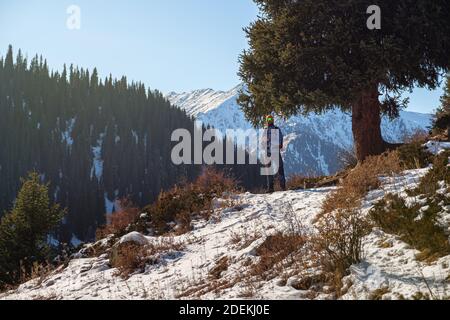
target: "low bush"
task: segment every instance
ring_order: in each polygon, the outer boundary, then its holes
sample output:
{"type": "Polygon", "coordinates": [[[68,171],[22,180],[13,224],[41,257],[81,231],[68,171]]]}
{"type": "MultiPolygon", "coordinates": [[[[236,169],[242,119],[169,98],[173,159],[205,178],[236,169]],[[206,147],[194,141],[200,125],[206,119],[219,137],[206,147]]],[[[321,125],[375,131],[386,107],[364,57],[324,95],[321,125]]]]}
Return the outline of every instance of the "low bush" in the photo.
{"type": "Polygon", "coordinates": [[[448,186],[450,183],[450,170],[449,163],[450,151],[446,151],[434,157],[433,164],[432,168],[429,171],[420,181],[418,187],[412,190],[408,191],[408,196],[433,196],[438,190],[442,188],[440,184],[444,181],[448,186]]]}
{"type": "Polygon", "coordinates": [[[362,242],[364,237],[370,233],[372,226],[369,218],[361,212],[360,208],[363,200],[369,191],[377,189],[381,186],[380,176],[391,176],[402,172],[398,151],[391,151],[381,155],[367,158],[364,162],[359,164],[344,177],[336,190],[325,200],[321,212],[316,219],[316,233],[311,240],[313,244],[314,258],[327,279],[330,279],[330,283],[339,297],[343,287],[342,278],[347,275],[350,266],[360,262],[363,256],[363,249],[362,242]]]}
{"type": "Polygon", "coordinates": [[[161,235],[166,233],[175,231],[179,234],[185,233],[191,230],[191,219],[195,216],[208,219],[212,211],[212,199],[219,197],[226,196],[226,193],[234,192],[238,191],[237,185],[234,179],[226,177],[223,173],[215,171],[211,169],[207,169],[194,183],[184,183],[169,190],[161,193],[158,199],[154,204],[147,206],[144,210],[147,214],[148,224],[156,235],[161,235]]]}
{"type": "Polygon", "coordinates": [[[256,249],[256,254],[259,258],[258,262],[251,267],[251,274],[261,277],[265,280],[268,280],[276,275],[273,274],[273,268],[282,263],[292,264],[295,261],[293,255],[299,252],[306,243],[306,239],[304,236],[296,234],[288,234],[279,233],[267,237],[265,241],[256,249]],[[292,257],[292,261],[285,261],[290,256],[292,257]]]}
{"type": "Polygon", "coordinates": [[[119,245],[110,259],[110,263],[113,268],[117,268],[118,274],[125,278],[131,274],[138,271],[143,271],[146,265],[150,263],[156,263],[156,261],[151,261],[149,257],[148,250],[147,246],[141,246],[132,242],[119,245]]]}
{"type": "Polygon", "coordinates": [[[426,149],[423,145],[423,141],[416,141],[409,143],[402,146],[397,149],[401,166],[407,170],[414,169],[418,169],[427,167],[432,161],[432,156],[426,149]]]}
{"type": "Polygon", "coordinates": [[[341,280],[347,273],[350,266],[354,264],[360,263],[363,257],[363,247],[362,242],[364,237],[370,233],[371,229],[371,224],[367,216],[357,209],[348,209],[346,210],[340,209],[323,215],[316,225],[317,231],[316,235],[311,238],[318,258],[318,263],[324,273],[329,275],[329,278],[334,280],[332,284],[339,296],[339,291],[342,286],[341,280]]]}
{"type": "Polygon", "coordinates": [[[361,201],[367,194],[370,191],[379,188],[381,184],[380,176],[400,174],[401,170],[399,156],[398,152],[394,151],[378,156],[370,157],[350,171],[348,175],[343,180],[338,189],[329,196],[324,203],[322,210],[322,214],[329,213],[339,209],[346,210],[352,209],[360,207],[361,201]]]}
{"type": "Polygon", "coordinates": [[[159,242],[159,243],[143,245],[132,242],[120,243],[111,251],[109,260],[112,267],[117,269],[119,275],[126,279],[132,274],[138,272],[143,272],[148,265],[154,265],[160,262],[160,258],[163,254],[171,252],[177,252],[183,250],[184,246],[182,243],[177,243],[172,240],[164,239],[159,242]]]}
{"type": "Polygon", "coordinates": [[[443,227],[439,225],[439,215],[447,209],[450,205],[450,189],[439,186],[439,181],[444,177],[436,175],[441,171],[437,166],[430,173],[423,178],[417,189],[409,193],[420,199],[407,205],[406,200],[396,195],[389,194],[373,207],[370,213],[371,216],[377,226],[387,233],[394,234],[400,236],[401,240],[421,251],[419,256],[420,260],[433,260],[450,254],[450,247],[449,238],[447,232],[443,227]],[[437,192],[442,189],[446,192],[437,192]]]}
{"type": "Polygon", "coordinates": [[[340,167],[344,170],[348,170],[353,168],[356,167],[358,163],[358,159],[357,159],[355,150],[353,149],[345,150],[345,149],[338,153],[338,160],[340,164],[340,167]]]}
{"type": "Polygon", "coordinates": [[[98,228],[96,234],[96,239],[99,240],[103,239],[112,234],[119,237],[127,233],[133,231],[129,229],[137,220],[139,216],[140,210],[132,204],[132,202],[127,199],[120,200],[119,206],[120,210],[108,216],[107,217],[107,225],[102,227],[98,228]]]}
{"type": "Polygon", "coordinates": [[[301,175],[293,175],[288,179],[287,184],[287,189],[289,190],[293,190],[308,189],[316,187],[317,183],[318,183],[324,179],[325,177],[319,176],[321,177],[309,177],[301,175]]]}
{"type": "Polygon", "coordinates": [[[435,156],[433,162],[433,166],[425,176],[420,181],[416,188],[407,192],[410,197],[414,197],[414,201],[406,203],[406,200],[396,195],[388,195],[374,206],[371,215],[377,226],[388,233],[398,235],[405,242],[422,252],[418,257],[422,260],[433,260],[450,254],[450,246],[448,234],[444,227],[440,226],[439,221],[440,214],[447,211],[450,204],[450,177],[449,158],[450,152],[447,151],[435,156]]]}

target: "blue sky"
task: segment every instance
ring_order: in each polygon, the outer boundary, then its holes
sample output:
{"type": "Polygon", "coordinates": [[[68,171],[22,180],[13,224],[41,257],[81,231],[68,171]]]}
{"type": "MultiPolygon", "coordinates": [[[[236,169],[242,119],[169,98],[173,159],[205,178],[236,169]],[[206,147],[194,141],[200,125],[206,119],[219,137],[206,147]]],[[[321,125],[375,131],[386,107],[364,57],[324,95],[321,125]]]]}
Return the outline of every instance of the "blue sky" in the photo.
{"type": "MultiPolygon", "coordinates": [[[[43,54],[53,69],[61,69],[64,63],[71,63],[91,69],[96,66],[103,77],[111,73],[117,77],[125,75],[130,79],[142,81],[153,89],[158,89],[164,92],[175,91],[179,92],[203,88],[212,88],[218,90],[228,90],[238,84],[238,56],[247,45],[244,33],[241,29],[257,18],[258,10],[252,0],[130,0],[126,1],[112,0],[0,0],[0,54],[4,55],[9,43],[16,49],[21,48],[25,54],[32,56],[36,53],[43,54]],[[81,12],[81,30],[70,30],[66,27],[67,9],[72,4],[80,6],[81,12]]],[[[420,88],[412,94],[409,111],[430,112],[438,106],[442,90],[431,92],[420,88]]]]}

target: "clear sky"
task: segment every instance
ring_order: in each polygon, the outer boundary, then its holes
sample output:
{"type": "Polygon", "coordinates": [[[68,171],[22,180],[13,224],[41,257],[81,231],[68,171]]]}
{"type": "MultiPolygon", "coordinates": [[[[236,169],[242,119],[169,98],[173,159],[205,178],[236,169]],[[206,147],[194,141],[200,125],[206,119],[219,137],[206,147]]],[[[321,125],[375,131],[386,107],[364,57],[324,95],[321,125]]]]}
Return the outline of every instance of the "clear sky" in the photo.
{"type": "MultiPolygon", "coordinates": [[[[212,88],[218,90],[228,90],[237,85],[240,81],[237,75],[238,65],[238,57],[247,44],[242,28],[257,18],[258,10],[252,0],[72,0],[0,0],[0,56],[5,54],[8,44],[12,44],[16,51],[19,47],[30,57],[37,53],[41,54],[46,58],[52,68],[60,70],[64,63],[71,63],[91,69],[96,65],[102,77],[110,73],[117,77],[125,75],[131,80],[143,81],[147,86],[164,92],[175,91],[179,92],[205,88],[212,88]],[[66,23],[69,16],[66,9],[71,5],[77,5],[81,10],[81,28],[77,30],[68,30],[66,23]]],[[[432,92],[421,89],[412,94],[409,111],[430,112],[439,105],[440,90],[432,92]]]]}

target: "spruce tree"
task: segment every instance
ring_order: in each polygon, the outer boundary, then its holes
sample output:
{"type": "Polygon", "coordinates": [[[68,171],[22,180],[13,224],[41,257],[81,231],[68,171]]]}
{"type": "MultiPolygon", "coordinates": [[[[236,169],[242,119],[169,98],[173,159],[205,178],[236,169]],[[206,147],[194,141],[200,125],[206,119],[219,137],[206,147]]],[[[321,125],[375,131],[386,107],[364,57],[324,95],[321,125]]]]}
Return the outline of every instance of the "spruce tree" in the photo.
{"type": "Polygon", "coordinates": [[[5,214],[0,223],[0,283],[13,283],[18,280],[21,272],[29,272],[30,268],[34,262],[43,262],[46,258],[47,237],[58,225],[65,214],[65,210],[62,210],[58,204],[51,204],[48,192],[48,184],[41,184],[39,175],[34,172],[29,174],[28,178],[22,181],[22,186],[15,202],[13,208],[10,212],[5,214]]]}
{"type": "Polygon", "coordinates": [[[250,47],[240,58],[240,75],[248,89],[240,95],[239,101],[247,117],[256,124],[260,124],[265,115],[273,112],[288,117],[296,114],[321,113],[336,107],[352,113],[355,147],[358,159],[362,162],[367,156],[379,154],[391,146],[383,140],[380,127],[382,113],[395,118],[408,102],[400,99],[402,91],[410,90],[417,86],[435,90],[442,74],[448,71],[450,66],[450,2],[446,0],[381,0],[376,3],[381,8],[381,29],[368,29],[368,9],[374,2],[362,0],[255,0],[263,14],[246,30],[250,47]]]}

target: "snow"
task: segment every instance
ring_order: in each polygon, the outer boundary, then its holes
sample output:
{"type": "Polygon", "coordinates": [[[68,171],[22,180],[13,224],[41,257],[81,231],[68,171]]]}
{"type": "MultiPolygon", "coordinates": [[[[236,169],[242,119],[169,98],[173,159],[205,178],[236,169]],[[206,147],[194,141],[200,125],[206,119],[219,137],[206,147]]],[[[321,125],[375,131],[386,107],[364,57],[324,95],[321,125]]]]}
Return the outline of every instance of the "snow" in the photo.
{"type": "Polygon", "coordinates": [[[57,247],[61,244],[60,243],[53,235],[48,235],[47,238],[47,244],[53,247],[57,247]]]}
{"type": "Polygon", "coordinates": [[[120,201],[118,198],[119,194],[119,190],[115,190],[114,195],[115,195],[114,200],[110,200],[108,196],[107,192],[104,193],[105,207],[106,214],[109,215],[113,214],[115,212],[121,211],[120,201]]]}
{"type": "Polygon", "coordinates": [[[441,154],[443,152],[450,149],[450,142],[431,141],[430,141],[426,143],[425,146],[428,150],[430,152],[435,155],[441,154]]]}
{"type": "Polygon", "coordinates": [[[113,213],[115,206],[115,201],[113,201],[109,200],[106,191],[104,195],[105,203],[105,208],[106,214],[110,215],[111,214],[113,213]]]}
{"type": "Polygon", "coordinates": [[[75,248],[76,248],[82,244],[84,243],[80,240],[73,234],[71,240],[70,239],[70,244],[75,248]]]}
{"type": "Polygon", "coordinates": [[[148,239],[145,236],[138,232],[132,232],[122,237],[121,238],[121,239],[117,242],[121,244],[128,243],[135,243],[141,245],[145,245],[149,243],[148,239]]]}
{"type": "Polygon", "coordinates": [[[103,169],[104,161],[102,158],[102,150],[103,140],[105,135],[106,134],[102,133],[97,141],[97,145],[92,147],[93,159],[93,164],[91,170],[91,180],[94,176],[96,177],[98,181],[100,181],[103,175],[103,169]]]}
{"type": "Polygon", "coordinates": [[[74,141],[72,137],[72,133],[76,122],[76,118],[72,118],[66,122],[66,132],[65,130],[62,134],[62,141],[66,143],[69,148],[72,146],[74,141]]]}
{"type": "Polygon", "coordinates": [[[418,292],[428,294],[433,298],[446,298],[448,287],[447,289],[446,279],[449,275],[450,256],[447,256],[429,265],[417,261],[416,256],[419,252],[393,237],[379,230],[374,232],[366,239],[364,244],[366,248],[366,257],[364,262],[351,268],[351,275],[343,281],[351,281],[353,285],[343,299],[369,299],[371,293],[382,288],[388,288],[389,292],[382,299],[397,299],[406,298],[410,299],[418,292]],[[390,243],[390,248],[382,248],[376,244],[381,242],[386,243],[390,243]]]}

